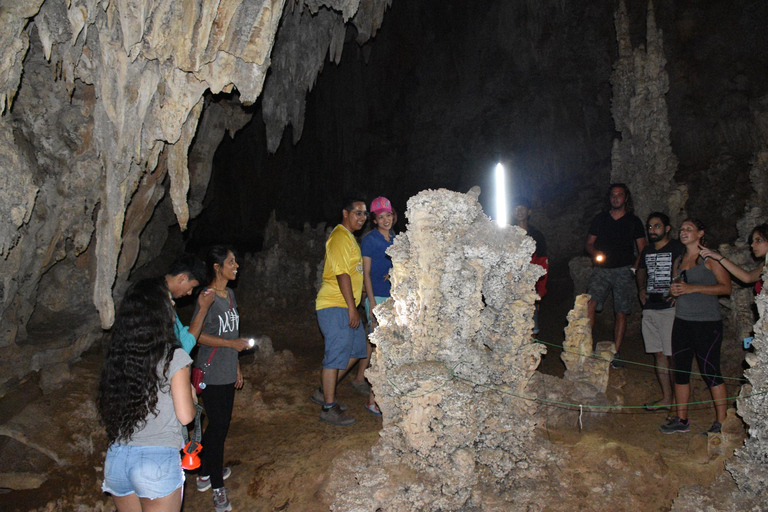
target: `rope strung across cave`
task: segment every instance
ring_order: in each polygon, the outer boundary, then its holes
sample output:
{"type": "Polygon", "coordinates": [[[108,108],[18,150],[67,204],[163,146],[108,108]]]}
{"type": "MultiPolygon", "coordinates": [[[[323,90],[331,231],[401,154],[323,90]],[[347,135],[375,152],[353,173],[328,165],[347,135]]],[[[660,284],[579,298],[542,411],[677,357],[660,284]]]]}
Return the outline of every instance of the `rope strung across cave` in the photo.
{"type": "MultiPolygon", "coordinates": [[[[455,369],[466,362],[460,361],[451,368],[444,362],[433,360],[421,362],[426,363],[437,363],[445,367],[448,377],[441,385],[434,389],[418,395],[413,395],[403,392],[391,379],[387,378],[388,383],[400,394],[409,398],[420,398],[436,392],[442,389],[453,379],[459,380],[503,394],[553,407],[562,407],[582,411],[586,409],[599,412],[608,413],[612,412],[616,413],[626,410],[636,410],[641,409],[646,410],[646,405],[629,406],[623,405],[595,405],[564,402],[519,394],[493,386],[479,383],[467,378],[456,375],[455,369]]],[[[726,397],[725,401],[730,401],[768,394],[768,391],[761,391],[739,396],[726,397]]],[[[682,405],[695,405],[712,404],[715,400],[704,400],[691,402],[670,404],[670,408],[682,405]]]]}
{"type": "MultiPolygon", "coordinates": [[[[618,358],[614,359],[618,361],[636,366],[657,369],[666,369],[670,371],[677,371],[681,373],[687,373],[693,376],[711,377],[715,377],[715,375],[697,372],[693,371],[675,370],[672,368],[664,368],[654,365],[618,358]]],[[[584,356],[596,359],[603,359],[592,352],[586,353],[567,349],[560,344],[549,343],[539,339],[534,339],[535,342],[548,346],[559,348],[565,352],[584,356]]],[[[743,383],[747,381],[742,377],[735,377],[719,376],[724,380],[731,380],[743,383]]],[[[728,385],[742,385],[740,384],[731,384],[725,383],[728,385]]]]}

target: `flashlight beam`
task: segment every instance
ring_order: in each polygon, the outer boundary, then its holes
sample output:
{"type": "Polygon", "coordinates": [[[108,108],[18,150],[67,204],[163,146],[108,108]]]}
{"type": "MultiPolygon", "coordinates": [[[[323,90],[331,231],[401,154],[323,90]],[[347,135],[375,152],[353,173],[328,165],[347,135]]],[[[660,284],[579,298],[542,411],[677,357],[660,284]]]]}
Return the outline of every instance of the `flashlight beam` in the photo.
{"type": "Polygon", "coordinates": [[[495,186],[496,190],[495,194],[497,218],[497,224],[501,227],[506,226],[507,216],[506,186],[505,183],[505,170],[501,163],[498,163],[495,169],[495,186]]]}

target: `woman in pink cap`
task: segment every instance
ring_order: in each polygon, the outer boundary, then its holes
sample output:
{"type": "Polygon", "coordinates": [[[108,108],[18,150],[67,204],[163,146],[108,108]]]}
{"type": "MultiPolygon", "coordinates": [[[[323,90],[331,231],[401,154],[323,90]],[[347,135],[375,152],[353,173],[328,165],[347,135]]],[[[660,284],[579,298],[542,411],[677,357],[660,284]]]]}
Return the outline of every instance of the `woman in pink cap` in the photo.
{"type": "MultiPolygon", "coordinates": [[[[396,221],[396,216],[389,200],[384,197],[378,197],[372,201],[370,209],[372,221],[375,228],[363,237],[361,244],[361,252],[363,257],[364,287],[366,294],[365,307],[371,331],[375,329],[377,325],[376,316],[371,314],[372,309],[378,304],[386,300],[390,295],[391,285],[389,277],[392,266],[391,258],[385,252],[388,247],[392,245],[395,234],[392,229],[396,221]]],[[[352,382],[353,388],[362,390],[362,386],[368,387],[364,380],[364,371],[372,351],[372,346],[369,341],[368,348],[368,357],[366,361],[361,361],[360,369],[357,376],[352,382]]],[[[372,414],[382,415],[374,399],[373,392],[371,390],[366,410],[372,414]]]]}

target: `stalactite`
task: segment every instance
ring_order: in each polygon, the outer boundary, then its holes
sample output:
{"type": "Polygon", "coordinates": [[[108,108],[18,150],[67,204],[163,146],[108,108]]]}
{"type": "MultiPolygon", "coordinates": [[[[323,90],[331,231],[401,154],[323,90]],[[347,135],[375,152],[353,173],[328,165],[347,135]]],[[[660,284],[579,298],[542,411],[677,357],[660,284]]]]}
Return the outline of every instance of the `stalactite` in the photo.
{"type": "Polygon", "coordinates": [[[613,90],[612,111],[616,128],[621,134],[621,140],[613,140],[611,182],[626,182],[632,193],[635,211],[642,220],[652,211],[663,211],[669,215],[674,225],[678,225],[685,215],[684,206],[687,199],[687,190],[675,184],[674,177],[679,163],[672,150],[666,95],[669,89],[669,78],[665,69],[666,63],[663,47],[662,31],[656,25],[652,0],[648,3],[646,47],[631,48],[628,17],[624,0],[621,1],[615,15],[615,22],[619,53],[611,79],[613,90]]]}

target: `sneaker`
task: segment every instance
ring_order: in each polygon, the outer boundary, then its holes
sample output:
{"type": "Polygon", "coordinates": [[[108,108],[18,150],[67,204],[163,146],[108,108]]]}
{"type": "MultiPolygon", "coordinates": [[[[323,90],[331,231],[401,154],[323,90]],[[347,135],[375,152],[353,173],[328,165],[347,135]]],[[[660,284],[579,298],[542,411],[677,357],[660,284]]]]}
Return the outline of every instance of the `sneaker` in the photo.
{"type": "MultiPolygon", "coordinates": [[[[310,398],[312,402],[318,405],[325,405],[325,403],[322,388],[317,388],[310,398]]],[[[348,410],[348,406],[340,402],[337,402],[342,412],[346,412],[348,410]]]]}
{"type": "Polygon", "coordinates": [[[720,422],[716,421],[714,421],[711,427],[706,431],[702,433],[702,435],[715,434],[720,434],[721,432],[722,426],[720,422]]]}
{"type": "Polygon", "coordinates": [[[338,404],[336,404],[328,410],[322,409],[319,417],[321,421],[337,426],[349,426],[356,422],[354,419],[345,415],[338,404]]]}
{"type": "Polygon", "coordinates": [[[365,381],[355,385],[354,381],[350,381],[350,385],[357,394],[368,397],[371,389],[369,384],[365,381]]]}
{"type": "Polygon", "coordinates": [[[216,512],[227,512],[232,510],[231,504],[227,496],[227,492],[225,487],[217,489],[213,489],[213,502],[216,512]]]}
{"type": "Polygon", "coordinates": [[[663,433],[667,434],[680,433],[685,433],[690,431],[690,420],[681,421],[679,417],[675,416],[668,420],[667,424],[660,426],[659,430],[663,433]]]}
{"type": "Polygon", "coordinates": [[[626,366],[622,360],[620,355],[617,351],[613,359],[610,364],[611,368],[616,369],[624,368],[626,366]]]}
{"type": "Polygon", "coordinates": [[[374,402],[374,403],[369,405],[367,404],[364,406],[367,412],[377,416],[381,416],[382,414],[377,404],[374,402]]]}
{"type": "MultiPolygon", "coordinates": [[[[196,484],[198,492],[204,492],[211,488],[210,476],[198,476],[196,480],[196,484]]],[[[225,467],[222,472],[222,477],[224,480],[228,479],[231,475],[231,467],[225,467]]]]}

